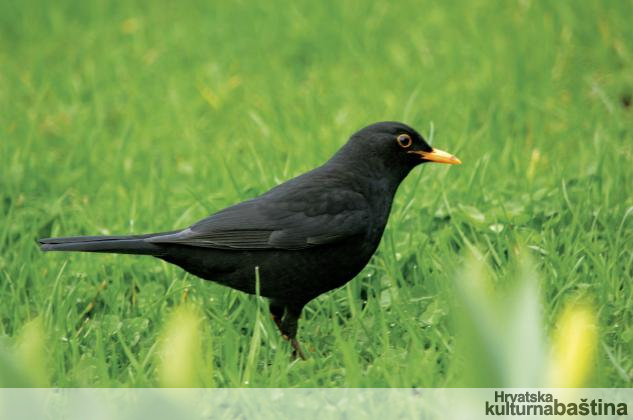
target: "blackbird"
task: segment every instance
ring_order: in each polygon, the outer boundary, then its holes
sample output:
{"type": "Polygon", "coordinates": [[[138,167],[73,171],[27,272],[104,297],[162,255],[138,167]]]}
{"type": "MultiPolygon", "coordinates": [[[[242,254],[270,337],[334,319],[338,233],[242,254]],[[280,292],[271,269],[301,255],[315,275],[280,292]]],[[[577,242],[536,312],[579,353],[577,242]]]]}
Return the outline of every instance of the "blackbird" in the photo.
{"type": "Polygon", "coordinates": [[[74,251],[150,255],[176,265],[197,276],[251,294],[256,294],[256,266],[259,272],[259,294],[269,299],[270,312],[283,337],[291,342],[294,357],[305,358],[297,338],[298,320],[305,304],[323,293],[344,285],[363,269],[377,249],[386,225],[396,190],[410,171],[418,165],[427,162],[454,164],[462,163],[455,156],[432,147],[412,128],[400,122],[380,122],[368,126],[353,134],[344,146],[321,166],[277,186],[260,196],[226,208],[182,230],[129,236],[86,236],[39,239],[43,251],[74,251]]]}

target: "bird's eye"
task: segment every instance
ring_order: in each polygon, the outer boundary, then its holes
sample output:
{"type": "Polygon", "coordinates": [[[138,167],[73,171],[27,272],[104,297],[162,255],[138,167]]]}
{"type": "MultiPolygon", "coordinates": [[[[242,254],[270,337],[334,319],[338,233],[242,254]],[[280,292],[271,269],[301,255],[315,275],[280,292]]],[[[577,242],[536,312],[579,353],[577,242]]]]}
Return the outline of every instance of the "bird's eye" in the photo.
{"type": "Polygon", "coordinates": [[[399,146],[403,148],[407,148],[411,146],[412,142],[412,140],[410,136],[406,134],[400,134],[397,138],[397,142],[399,146]]]}

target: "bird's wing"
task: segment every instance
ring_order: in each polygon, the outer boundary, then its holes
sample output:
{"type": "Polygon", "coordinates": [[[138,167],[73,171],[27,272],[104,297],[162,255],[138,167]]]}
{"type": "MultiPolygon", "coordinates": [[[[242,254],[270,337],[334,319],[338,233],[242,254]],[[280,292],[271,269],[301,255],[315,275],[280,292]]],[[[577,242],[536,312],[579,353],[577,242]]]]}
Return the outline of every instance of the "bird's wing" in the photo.
{"type": "Polygon", "coordinates": [[[351,191],[326,191],[317,188],[312,192],[308,189],[297,194],[284,194],[280,197],[270,194],[229,207],[177,233],[153,237],[146,240],[153,243],[174,243],[192,246],[222,249],[241,249],[245,250],[278,249],[296,250],[338,242],[365,232],[369,218],[366,201],[361,194],[351,191]]]}

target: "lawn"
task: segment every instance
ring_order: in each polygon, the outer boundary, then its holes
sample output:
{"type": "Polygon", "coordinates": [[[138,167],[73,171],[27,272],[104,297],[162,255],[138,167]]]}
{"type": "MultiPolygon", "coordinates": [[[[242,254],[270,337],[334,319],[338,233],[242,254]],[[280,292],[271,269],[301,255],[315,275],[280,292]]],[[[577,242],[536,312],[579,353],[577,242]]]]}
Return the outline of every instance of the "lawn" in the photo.
{"type": "MultiPolygon", "coordinates": [[[[336,386],[367,387],[442,387],[463,384],[462,366],[478,362],[460,342],[457,297],[473,272],[462,270],[470,253],[478,252],[488,267],[492,294],[503,294],[522,255],[529,254],[539,289],[530,299],[542,314],[541,328],[546,341],[556,336],[557,322],[570,302],[583,302],[597,329],[584,386],[633,386],[633,33],[630,28],[632,1],[323,2],[143,2],[6,0],[0,3],[0,331],[0,382],[4,385],[94,386],[99,387],[176,385],[284,387],[336,386]],[[400,120],[415,127],[440,148],[456,154],[464,162],[461,166],[429,165],[416,169],[400,187],[383,241],[371,263],[350,283],[313,301],[305,309],[299,333],[310,360],[290,363],[290,350],[267,315],[267,302],[193,277],[178,268],[148,257],[40,252],[34,239],[48,236],[143,233],[185,227],[208,214],[258,194],[325,161],[356,129],[380,120],[400,120]],[[166,351],[172,337],[182,344],[166,351]]],[[[493,379],[487,385],[509,385],[493,379]]]]}

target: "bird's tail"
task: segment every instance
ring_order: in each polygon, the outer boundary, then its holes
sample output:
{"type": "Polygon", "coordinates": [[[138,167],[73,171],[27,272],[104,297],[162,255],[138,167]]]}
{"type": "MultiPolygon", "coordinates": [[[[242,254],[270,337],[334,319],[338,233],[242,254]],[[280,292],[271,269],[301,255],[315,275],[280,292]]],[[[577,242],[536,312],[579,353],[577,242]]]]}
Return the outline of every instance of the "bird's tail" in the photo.
{"type": "Polygon", "coordinates": [[[92,236],[64,237],[39,239],[38,242],[43,251],[68,251],[91,252],[109,253],[130,254],[151,255],[158,256],[164,252],[165,248],[158,244],[145,241],[147,238],[166,233],[156,233],[152,234],[125,236],[92,236]]]}

